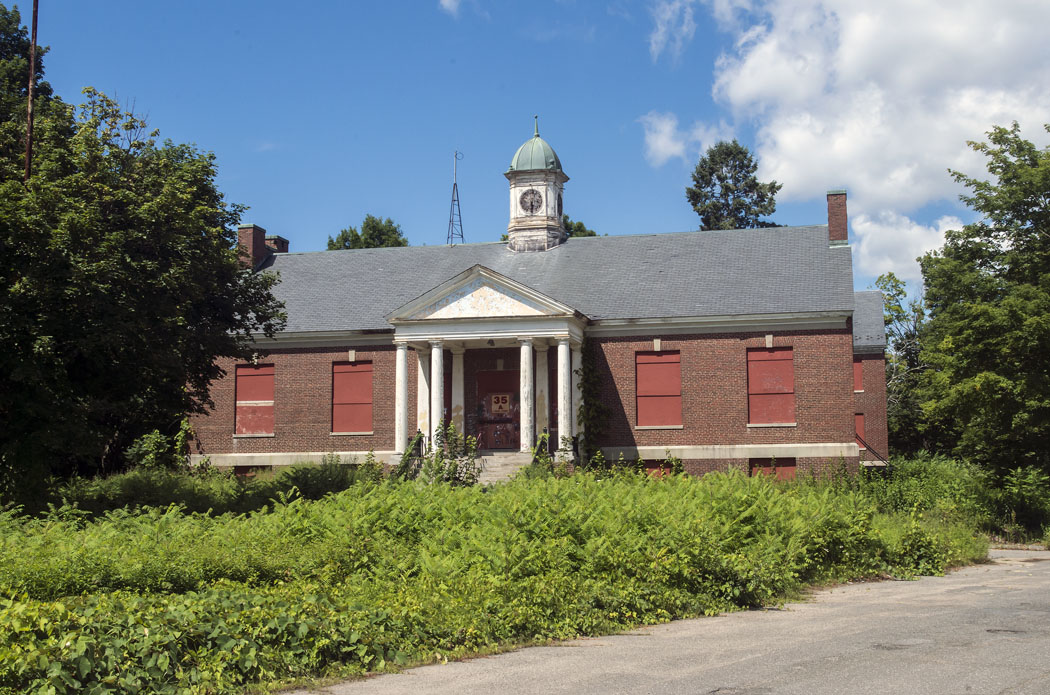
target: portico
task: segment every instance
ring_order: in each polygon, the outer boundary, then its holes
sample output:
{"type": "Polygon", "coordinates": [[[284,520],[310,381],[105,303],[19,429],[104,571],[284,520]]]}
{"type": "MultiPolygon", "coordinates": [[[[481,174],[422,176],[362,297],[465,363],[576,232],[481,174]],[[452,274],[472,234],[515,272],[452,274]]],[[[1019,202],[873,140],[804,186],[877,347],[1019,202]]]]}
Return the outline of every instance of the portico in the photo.
{"type": "Polygon", "coordinates": [[[415,350],[417,378],[417,424],[431,442],[444,422],[451,421],[459,430],[479,437],[481,448],[507,448],[508,439],[516,438],[518,451],[529,452],[543,429],[551,430],[551,396],[554,400],[559,449],[563,438],[577,436],[576,415],[580,402],[579,382],[572,373],[582,362],[581,345],[586,317],[576,310],[483,266],[475,266],[392,312],[386,319],[395,327],[394,342],[397,348],[395,379],[395,453],[402,454],[407,444],[409,349],[415,350]],[[467,383],[465,365],[483,360],[485,351],[506,356],[511,349],[517,358],[497,357],[491,370],[470,369],[474,383],[467,383]],[[510,392],[507,377],[516,365],[518,374],[516,393],[510,392]],[[547,354],[554,348],[554,384],[550,383],[551,364],[547,354]],[[446,379],[446,353],[451,355],[450,379],[446,379]],[[472,414],[466,412],[468,395],[474,406],[472,414]],[[450,382],[450,398],[445,395],[446,381],[450,382]]]}

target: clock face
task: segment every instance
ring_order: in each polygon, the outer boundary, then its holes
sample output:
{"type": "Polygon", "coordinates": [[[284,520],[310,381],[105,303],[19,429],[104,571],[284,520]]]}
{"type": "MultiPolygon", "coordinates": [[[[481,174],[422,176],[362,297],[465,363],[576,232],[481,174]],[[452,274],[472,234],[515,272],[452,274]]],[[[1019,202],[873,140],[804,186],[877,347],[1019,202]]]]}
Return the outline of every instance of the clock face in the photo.
{"type": "Polygon", "coordinates": [[[542,195],[538,190],[530,188],[523,192],[519,199],[519,203],[522,209],[528,214],[534,214],[539,211],[543,203],[543,199],[542,195]]]}

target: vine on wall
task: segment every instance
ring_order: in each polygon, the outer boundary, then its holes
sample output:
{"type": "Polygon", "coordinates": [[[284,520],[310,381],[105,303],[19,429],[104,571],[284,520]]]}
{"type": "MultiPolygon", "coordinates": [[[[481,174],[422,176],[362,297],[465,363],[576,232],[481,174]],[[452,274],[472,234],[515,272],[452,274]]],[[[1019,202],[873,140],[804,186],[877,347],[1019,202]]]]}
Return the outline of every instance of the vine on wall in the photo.
{"type": "Polygon", "coordinates": [[[583,430],[583,440],[579,446],[581,461],[586,466],[598,450],[598,443],[601,439],[609,414],[608,408],[601,399],[601,382],[598,367],[598,347],[585,337],[581,347],[581,367],[577,370],[580,381],[581,399],[577,414],[577,421],[583,430]]]}

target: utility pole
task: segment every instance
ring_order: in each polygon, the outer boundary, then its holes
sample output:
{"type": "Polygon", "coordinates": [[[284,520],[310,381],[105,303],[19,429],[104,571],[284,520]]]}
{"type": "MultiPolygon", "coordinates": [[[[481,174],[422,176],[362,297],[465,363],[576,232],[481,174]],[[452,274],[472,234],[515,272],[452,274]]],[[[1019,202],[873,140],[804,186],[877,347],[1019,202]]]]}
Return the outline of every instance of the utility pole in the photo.
{"type": "Polygon", "coordinates": [[[33,98],[35,83],[35,59],[37,39],[38,0],[33,0],[31,38],[28,75],[28,93],[26,146],[25,159],[24,184],[28,184],[31,172],[33,124],[34,119],[33,98]]]}

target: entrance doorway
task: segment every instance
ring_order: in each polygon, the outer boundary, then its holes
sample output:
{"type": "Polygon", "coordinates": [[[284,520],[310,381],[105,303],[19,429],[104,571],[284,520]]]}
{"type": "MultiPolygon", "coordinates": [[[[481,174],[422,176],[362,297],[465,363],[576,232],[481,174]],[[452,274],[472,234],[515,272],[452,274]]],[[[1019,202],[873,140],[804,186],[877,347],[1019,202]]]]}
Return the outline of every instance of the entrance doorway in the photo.
{"type": "Polygon", "coordinates": [[[478,371],[476,381],[478,410],[479,414],[477,435],[479,449],[496,450],[505,449],[518,451],[520,444],[520,378],[518,370],[492,370],[490,371],[478,371]]]}

